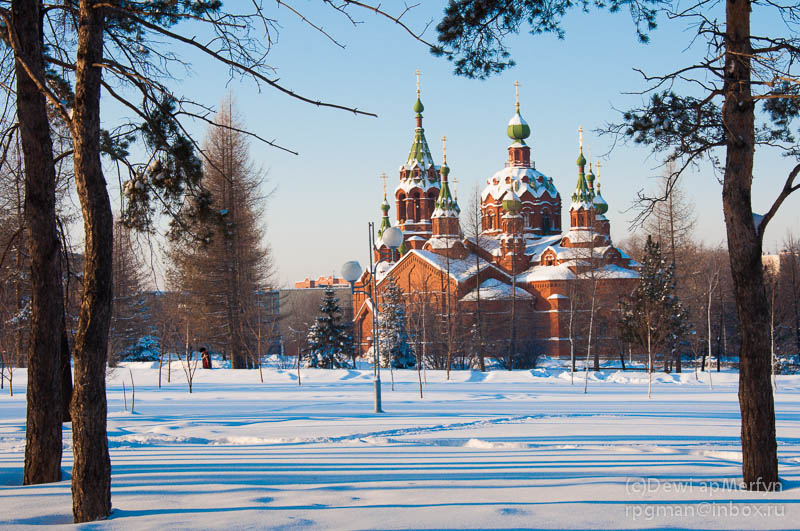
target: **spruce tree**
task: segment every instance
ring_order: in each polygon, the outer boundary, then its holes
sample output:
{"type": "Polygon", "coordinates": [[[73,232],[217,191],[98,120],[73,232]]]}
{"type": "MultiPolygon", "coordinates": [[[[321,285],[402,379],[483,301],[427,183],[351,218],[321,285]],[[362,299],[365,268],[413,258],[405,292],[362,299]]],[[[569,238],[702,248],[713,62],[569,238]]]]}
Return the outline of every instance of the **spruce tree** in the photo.
{"type": "Polygon", "coordinates": [[[652,356],[653,349],[667,345],[685,331],[687,319],[687,312],[675,294],[674,266],[663,258],[660,246],[649,235],[645,247],[639,283],[631,295],[621,302],[620,325],[624,338],[629,341],[640,345],[648,350],[648,371],[652,374],[653,361],[652,356]]]}
{"type": "Polygon", "coordinates": [[[405,306],[402,293],[393,279],[389,279],[389,284],[383,295],[383,303],[380,311],[379,319],[380,362],[382,367],[403,368],[410,368],[415,366],[416,361],[414,353],[409,341],[409,336],[407,331],[405,306]]]}
{"type": "Polygon", "coordinates": [[[341,316],[341,309],[338,303],[339,299],[335,297],[333,289],[329,287],[325,291],[321,303],[320,310],[322,314],[311,327],[308,334],[308,351],[306,363],[306,367],[328,369],[349,368],[348,357],[352,354],[353,344],[352,335],[348,333],[347,327],[340,322],[341,316]]]}

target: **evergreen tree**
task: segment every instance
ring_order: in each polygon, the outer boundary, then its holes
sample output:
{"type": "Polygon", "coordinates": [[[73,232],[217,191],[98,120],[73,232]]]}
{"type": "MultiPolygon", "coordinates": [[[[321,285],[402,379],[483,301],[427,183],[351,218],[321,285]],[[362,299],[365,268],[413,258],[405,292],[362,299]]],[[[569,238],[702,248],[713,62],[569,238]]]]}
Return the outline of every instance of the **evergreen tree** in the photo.
{"type": "Polygon", "coordinates": [[[349,368],[348,358],[351,354],[353,347],[353,339],[346,326],[340,322],[341,316],[341,309],[338,303],[339,299],[335,297],[333,289],[329,287],[325,290],[320,309],[322,316],[317,317],[316,321],[311,327],[308,334],[308,353],[305,367],[329,369],[349,368]]]}
{"type": "Polygon", "coordinates": [[[621,302],[620,327],[626,340],[640,345],[648,350],[648,371],[652,374],[653,361],[652,356],[653,349],[668,344],[682,334],[686,326],[687,312],[675,294],[674,267],[663,258],[660,246],[649,235],[645,247],[639,283],[633,293],[626,299],[621,302]]]}
{"type": "Polygon", "coordinates": [[[413,350],[409,342],[409,336],[407,331],[405,306],[402,293],[392,277],[383,295],[383,304],[379,314],[380,363],[382,367],[403,368],[410,368],[415,366],[416,360],[413,350]]]}

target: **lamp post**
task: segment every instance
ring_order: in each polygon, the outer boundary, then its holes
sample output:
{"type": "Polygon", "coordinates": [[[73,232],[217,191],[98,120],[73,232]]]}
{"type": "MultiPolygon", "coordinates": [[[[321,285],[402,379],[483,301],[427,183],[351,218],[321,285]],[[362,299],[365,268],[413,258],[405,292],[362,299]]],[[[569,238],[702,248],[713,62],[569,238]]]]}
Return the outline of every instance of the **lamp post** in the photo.
{"type": "MultiPolygon", "coordinates": [[[[381,387],[380,372],[378,312],[376,284],[376,273],[378,265],[382,260],[373,262],[373,250],[375,246],[374,223],[370,221],[368,229],[370,281],[356,288],[355,283],[361,276],[363,271],[358,261],[348,261],[342,267],[341,272],[342,276],[350,285],[352,294],[358,293],[372,298],[373,355],[374,369],[374,396],[376,413],[383,413],[381,402],[381,387]]],[[[394,252],[402,243],[404,238],[401,230],[395,227],[389,227],[383,233],[380,241],[390,249],[390,262],[393,257],[394,252]]]]}

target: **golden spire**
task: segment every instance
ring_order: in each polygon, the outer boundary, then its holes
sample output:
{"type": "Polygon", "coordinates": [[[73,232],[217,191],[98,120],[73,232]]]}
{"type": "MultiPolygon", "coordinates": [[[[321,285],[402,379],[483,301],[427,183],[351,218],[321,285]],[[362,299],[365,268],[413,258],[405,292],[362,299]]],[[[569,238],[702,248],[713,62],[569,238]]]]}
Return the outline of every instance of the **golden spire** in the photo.
{"type": "Polygon", "coordinates": [[[385,172],[380,173],[380,178],[383,182],[384,199],[386,200],[387,196],[387,185],[386,187],[387,176],[385,172]]]}
{"type": "Polygon", "coordinates": [[[442,138],[443,154],[443,164],[446,165],[446,136],[443,136],[442,138]]]}
{"type": "Polygon", "coordinates": [[[583,145],[583,130],[582,126],[579,126],[578,130],[579,134],[579,148],[582,153],[583,145]]]}
{"type": "Polygon", "coordinates": [[[457,202],[457,177],[454,177],[453,179],[454,191],[454,198],[457,202]]]}
{"type": "Polygon", "coordinates": [[[515,88],[516,110],[518,112],[520,107],[519,98],[519,88],[520,84],[518,80],[514,83],[515,88]]]}
{"type": "Polygon", "coordinates": [[[600,180],[599,179],[599,175],[600,171],[601,163],[600,161],[597,161],[595,165],[596,167],[596,179],[600,180]]]}
{"type": "Polygon", "coordinates": [[[416,90],[417,96],[419,99],[420,95],[420,71],[418,68],[415,73],[416,73],[416,90]]]}

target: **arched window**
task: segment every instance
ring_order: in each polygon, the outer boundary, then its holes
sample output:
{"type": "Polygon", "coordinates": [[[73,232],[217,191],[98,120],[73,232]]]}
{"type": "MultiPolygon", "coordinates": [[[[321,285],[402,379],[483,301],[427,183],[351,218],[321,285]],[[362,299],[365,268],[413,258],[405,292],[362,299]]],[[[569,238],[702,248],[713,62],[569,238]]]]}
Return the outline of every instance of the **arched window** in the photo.
{"type": "Polygon", "coordinates": [[[542,215],[542,230],[544,233],[548,233],[551,229],[551,223],[550,214],[548,211],[544,211],[542,215]]]}
{"type": "Polygon", "coordinates": [[[401,193],[398,197],[398,220],[402,222],[406,220],[406,195],[401,193]]]}
{"type": "Polygon", "coordinates": [[[414,191],[412,194],[413,206],[413,218],[416,223],[421,219],[421,206],[420,195],[418,191],[414,191]]]}
{"type": "Polygon", "coordinates": [[[425,219],[431,219],[432,214],[434,209],[434,206],[438,196],[438,192],[434,189],[433,189],[428,192],[427,197],[425,212],[425,219]]]}

